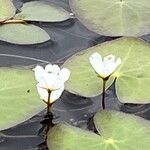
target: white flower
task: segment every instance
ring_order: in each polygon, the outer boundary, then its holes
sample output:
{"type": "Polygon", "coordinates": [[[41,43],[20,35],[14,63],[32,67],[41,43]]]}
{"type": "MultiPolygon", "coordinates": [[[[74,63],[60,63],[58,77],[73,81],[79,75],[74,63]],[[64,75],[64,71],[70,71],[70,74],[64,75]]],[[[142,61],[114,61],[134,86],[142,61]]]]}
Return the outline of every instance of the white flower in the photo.
{"type": "Polygon", "coordinates": [[[70,75],[70,71],[67,69],[66,68],[60,69],[58,65],[53,65],[49,64],[44,68],[40,66],[36,66],[33,70],[35,71],[35,77],[38,82],[37,87],[38,92],[41,98],[42,99],[46,102],[48,102],[48,97],[50,91],[50,103],[52,103],[59,98],[64,90],[64,83],[68,80],[70,75]]]}
{"type": "Polygon", "coordinates": [[[102,61],[102,56],[98,53],[96,52],[92,54],[89,58],[91,64],[94,69],[99,76],[104,79],[109,77],[117,68],[121,63],[121,59],[119,58],[117,58],[116,62],[115,60],[115,56],[113,55],[109,55],[105,57],[104,58],[102,61]]]}

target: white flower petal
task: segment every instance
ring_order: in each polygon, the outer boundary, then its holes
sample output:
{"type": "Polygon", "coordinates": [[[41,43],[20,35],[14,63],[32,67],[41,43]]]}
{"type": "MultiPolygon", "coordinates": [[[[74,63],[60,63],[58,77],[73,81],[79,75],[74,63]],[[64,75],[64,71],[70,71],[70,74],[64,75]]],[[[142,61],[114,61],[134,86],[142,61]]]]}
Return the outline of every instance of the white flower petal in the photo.
{"type": "Polygon", "coordinates": [[[40,96],[40,98],[46,102],[48,102],[48,93],[47,89],[40,87],[39,83],[37,86],[37,90],[40,96]]]}
{"type": "Polygon", "coordinates": [[[113,55],[112,54],[105,57],[104,58],[102,62],[102,58],[101,55],[97,54],[99,53],[94,53],[90,56],[89,60],[90,58],[90,62],[92,66],[95,70],[102,78],[106,78],[110,76],[116,69],[121,63],[121,59],[119,57],[116,61],[115,63],[115,56],[113,55]]]}
{"type": "Polygon", "coordinates": [[[60,67],[59,66],[54,64],[53,67],[53,72],[55,73],[59,73],[60,69],[60,67]]]}
{"type": "Polygon", "coordinates": [[[37,85],[37,89],[39,94],[41,98],[42,99],[46,102],[48,102],[48,90],[52,91],[51,92],[50,99],[51,103],[53,102],[60,97],[64,89],[64,82],[67,81],[70,75],[70,71],[68,69],[64,68],[60,70],[59,66],[58,65],[54,65],[48,64],[44,69],[40,66],[38,66],[34,69],[33,69],[35,72],[35,76],[39,83],[37,85]]]}
{"type": "Polygon", "coordinates": [[[43,67],[37,65],[33,70],[35,71],[35,77],[38,82],[40,82],[43,77],[44,72],[45,74],[45,69],[44,71],[43,67]]]}
{"type": "Polygon", "coordinates": [[[113,62],[109,61],[105,64],[105,73],[109,75],[108,76],[112,74],[117,68],[121,63],[121,59],[119,57],[116,62],[111,61],[113,62]]]}
{"type": "Polygon", "coordinates": [[[104,63],[115,62],[115,56],[111,54],[112,55],[109,55],[105,57],[104,58],[104,63]]]}
{"type": "Polygon", "coordinates": [[[90,57],[89,59],[92,66],[97,73],[100,74],[102,73],[103,67],[102,58],[100,54],[98,53],[93,53],[90,57]]]}
{"type": "Polygon", "coordinates": [[[42,88],[47,89],[47,85],[45,81],[44,83],[44,80],[40,82],[37,84],[37,86],[42,88]]]}
{"type": "Polygon", "coordinates": [[[114,63],[108,63],[105,67],[105,72],[106,76],[108,76],[112,74],[115,70],[116,68],[116,64],[114,63]]]}
{"type": "Polygon", "coordinates": [[[45,71],[49,73],[53,73],[58,74],[60,70],[60,67],[59,66],[54,64],[54,65],[49,64],[45,67],[45,71]]]}
{"type": "Polygon", "coordinates": [[[61,81],[58,75],[54,73],[46,73],[44,77],[45,83],[47,84],[46,88],[50,90],[54,90],[60,88],[61,84],[61,81]]]}
{"type": "Polygon", "coordinates": [[[42,67],[38,65],[33,69],[35,72],[43,72],[44,71],[43,67],[42,67]]]}
{"type": "Polygon", "coordinates": [[[98,60],[96,61],[102,62],[102,57],[99,53],[95,52],[91,55],[92,58],[98,60]]]}
{"type": "Polygon", "coordinates": [[[45,71],[48,72],[52,72],[53,68],[53,65],[51,64],[49,64],[45,66],[45,71]]]}
{"type": "Polygon", "coordinates": [[[58,99],[61,95],[64,90],[64,85],[62,85],[61,88],[60,88],[57,90],[52,91],[50,97],[50,102],[52,103],[58,99]]]}
{"type": "Polygon", "coordinates": [[[59,75],[60,79],[62,82],[66,82],[69,78],[70,74],[70,71],[66,68],[64,68],[60,70],[59,75]]]}

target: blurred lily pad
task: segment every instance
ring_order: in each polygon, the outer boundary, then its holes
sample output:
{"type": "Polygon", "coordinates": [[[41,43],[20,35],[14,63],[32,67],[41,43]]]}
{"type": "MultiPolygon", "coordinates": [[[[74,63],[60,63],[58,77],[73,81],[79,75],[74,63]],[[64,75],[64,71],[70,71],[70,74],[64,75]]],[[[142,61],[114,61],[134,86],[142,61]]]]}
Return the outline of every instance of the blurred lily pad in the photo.
{"type": "Polygon", "coordinates": [[[6,129],[13,126],[18,124],[30,118],[39,112],[43,109],[44,109],[45,105],[39,98],[36,87],[36,81],[35,81],[33,72],[31,70],[19,69],[1,68],[0,71],[0,111],[1,109],[0,118],[0,130],[6,129]]]}
{"type": "Polygon", "coordinates": [[[44,30],[37,26],[34,25],[15,23],[13,24],[8,24],[0,25],[0,40],[16,44],[32,44],[41,43],[49,40],[50,38],[50,37],[44,30]]]}
{"type": "Polygon", "coordinates": [[[150,1],[148,0],[96,0],[70,0],[70,5],[72,10],[75,14],[76,16],[88,29],[93,31],[99,34],[110,36],[139,36],[143,35],[148,34],[150,33],[150,1]]]}
{"type": "Polygon", "coordinates": [[[150,62],[150,44],[143,41],[144,40],[133,38],[121,38],[116,40],[102,44],[97,45],[84,51],[80,52],[76,54],[70,58],[64,63],[64,67],[70,69],[71,75],[69,80],[66,85],[66,89],[72,93],[73,93],[87,97],[92,97],[102,93],[102,82],[91,66],[89,60],[89,56],[94,52],[99,52],[102,56],[106,56],[112,54],[122,59],[122,63],[116,71],[109,80],[107,85],[107,89],[113,82],[116,77],[115,88],[116,86],[116,93],[120,101],[124,103],[150,103],[150,93],[149,95],[150,88],[150,68],[149,70],[150,62]]]}
{"type": "Polygon", "coordinates": [[[150,122],[139,117],[115,111],[106,110],[97,113],[94,118],[95,125],[97,130],[99,134],[96,134],[90,131],[85,130],[65,124],[61,124],[57,125],[54,127],[49,131],[47,143],[50,150],[93,150],[91,149],[98,150],[134,150],[132,149],[139,150],[148,150],[150,147],[150,122]]]}
{"type": "Polygon", "coordinates": [[[13,4],[12,1],[13,0],[0,0],[0,22],[4,21],[11,18],[15,15],[16,9],[13,4]]]}
{"type": "Polygon", "coordinates": [[[63,7],[60,7],[51,3],[39,1],[32,1],[30,2],[24,3],[22,9],[21,7],[21,12],[16,15],[15,18],[20,19],[22,19],[28,21],[34,21],[51,22],[58,22],[66,20],[70,18],[70,13],[62,8],[63,7]]]}

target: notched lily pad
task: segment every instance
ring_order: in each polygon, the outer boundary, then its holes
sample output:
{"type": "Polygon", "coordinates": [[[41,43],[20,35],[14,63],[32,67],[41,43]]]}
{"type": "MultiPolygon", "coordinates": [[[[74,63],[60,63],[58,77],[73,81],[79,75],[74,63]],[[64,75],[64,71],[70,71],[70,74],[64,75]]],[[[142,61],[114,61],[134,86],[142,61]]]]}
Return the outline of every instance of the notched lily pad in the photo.
{"type": "Polygon", "coordinates": [[[66,20],[70,18],[70,13],[67,11],[63,9],[63,8],[48,2],[36,1],[32,1],[30,2],[24,3],[22,9],[21,7],[21,12],[16,15],[15,18],[17,18],[22,19],[28,21],[34,21],[51,22],[58,22],[66,20]]]}
{"type": "Polygon", "coordinates": [[[49,40],[50,38],[50,37],[44,30],[37,26],[34,25],[15,23],[13,24],[8,24],[0,25],[0,40],[16,44],[32,44],[41,43],[49,40]]]}
{"type": "Polygon", "coordinates": [[[66,85],[66,89],[72,93],[73,93],[87,97],[92,97],[101,94],[102,85],[102,81],[97,75],[91,65],[89,61],[89,56],[94,52],[99,52],[102,56],[106,56],[113,53],[116,57],[121,57],[122,63],[116,71],[109,80],[108,85],[107,83],[107,88],[113,83],[115,78],[117,78],[115,84],[116,89],[116,93],[120,101],[124,103],[150,103],[150,93],[149,95],[150,87],[150,72],[149,68],[150,64],[150,44],[147,43],[140,39],[130,38],[121,38],[116,40],[102,44],[97,45],[84,51],[78,53],[73,56],[66,61],[63,66],[71,70],[71,75],[66,85]]]}
{"type": "Polygon", "coordinates": [[[12,0],[0,0],[0,22],[4,21],[11,18],[15,15],[16,9],[12,2],[12,0]]]}
{"type": "Polygon", "coordinates": [[[95,125],[99,134],[99,135],[89,131],[83,130],[79,128],[75,127],[65,124],[61,124],[57,125],[50,130],[48,134],[48,138],[47,143],[50,150],[93,150],[91,149],[98,150],[134,150],[132,149],[139,150],[148,150],[150,147],[150,122],[139,117],[132,115],[127,114],[120,112],[108,110],[106,110],[97,113],[94,118],[95,125]]]}
{"type": "Polygon", "coordinates": [[[45,104],[41,101],[37,92],[36,85],[36,81],[35,81],[33,72],[31,70],[21,69],[0,68],[0,111],[1,109],[0,118],[0,130],[6,129],[13,126],[18,124],[28,119],[36,114],[45,108],[45,104]]]}
{"type": "Polygon", "coordinates": [[[139,36],[143,35],[148,34],[150,33],[150,1],[148,0],[96,0],[70,0],[70,5],[72,10],[78,19],[89,29],[99,34],[110,36],[139,36]]]}

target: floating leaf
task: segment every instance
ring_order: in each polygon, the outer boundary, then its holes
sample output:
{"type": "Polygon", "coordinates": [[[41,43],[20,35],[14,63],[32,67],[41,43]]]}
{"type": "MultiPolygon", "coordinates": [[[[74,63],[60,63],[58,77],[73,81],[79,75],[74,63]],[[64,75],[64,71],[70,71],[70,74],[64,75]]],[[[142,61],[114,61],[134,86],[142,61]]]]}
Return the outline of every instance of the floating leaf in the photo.
{"type": "Polygon", "coordinates": [[[44,30],[37,26],[33,25],[19,24],[16,23],[12,24],[8,24],[0,25],[0,40],[16,44],[32,44],[41,43],[49,40],[50,38],[48,34],[44,30]]]}
{"type": "Polygon", "coordinates": [[[50,3],[39,1],[30,1],[32,2],[28,2],[24,4],[21,10],[21,13],[18,13],[16,16],[16,18],[18,18],[29,21],[34,21],[51,22],[57,22],[66,20],[70,18],[70,13],[62,8],[63,7],[60,7],[50,3]]]}
{"type": "Polygon", "coordinates": [[[15,15],[16,9],[13,4],[12,1],[13,0],[0,0],[0,22],[2,22],[3,21],[11,18],[15,15]]]}
{"type": "Polygon", "coordinates": [[[47,143],[50,150],[93,150],[91,149],[98,150],[148,150],[150,147],[150,122],[143,119],[142,118],[127,114],[115,111],[101,111],[96,114],[94,118],[96,127],[100,135],[93,133],[89,131],[83,130],[79,128],[68,125],[62,124],[57,125],[50,130],[48,134],[48,138],[47,143]]]}
{"type": "Polygon", "coordinates": [[[99,150],[95,148],[97,147],[97,146],[102,144],[102,138],[99,136],[91,132],[82,130],[79,128],[74,127],[69,125],[61,124],[59,124],[52,128],[48,134],[48,138],[47,143],[49,150],[92,150],[94,147],[94,150],[99,150]]]}
{"type": "Polygon", "coordinates": [[[66,67],[71,70],[71,75],[66,85],[66,90],[67,90],[73,93],[88,97],[92,97],[97,95],[101,93],[102,85],[102,81],[95,72],[91,65],[89,61],[89,56],[94,52],[99,52],[102,56],[106,56],[112,54],[122,59],[122,63],[116,72],[112,76],[112,77],[109,81],[109,87],[114,80],[114,78],[117,78],[115,83],[116,91],[118,97],[121,102],[126,103],[150,103],[150,93],[149,95],[150,87],[150,68],[149,70],[150,62],[150,45],[142,40],[133,38],[120,38],[120,39],[109,42],[99,45],[97,45],[84,51],[80,52],[76,54],[70,58],[64,63],[64,67],[66,67]]]}
{"type": "Polygon", "coordinates": [[[21,69],[17,69],[1,68],[0,71],[0,111],[1,109],[0,118],[0,130],[8,128],[20,123],[28,119],[42,110],[45,106],[45,105],[39,98],[36,87],[36,81],[35,81],[33,72],[30,70],[21,69]]]}
{"type": "MultiPolygon", "coordinates": [[[[70,92],[79,95],[87,97],[93,97],[99,95],[101,92],[102,94],[102,81],[95,72],[91,66],[89,62],[89,61],[88,57],[90,56],[89,53],[82,52],[80,53],[76,55],[76,54],[72,57],[67,60],[64,64],[64,66],[68,68],[71,72],[70,78],[69,79],[66,83],[65,88],[70,92]]],[[[111,80],[108,81],[110,82],[107,82],[106,89],[113,83],[113,79],[111,80]]]]}
{"type": "Polygon", "coordinates": [[[71,9],[75,14],[78,19],[89,29],[95,32],[103,35],[112,36],[139,36],[150,33],[150,1],[148,0],[107,0],[70,0],[71,9]]]}

